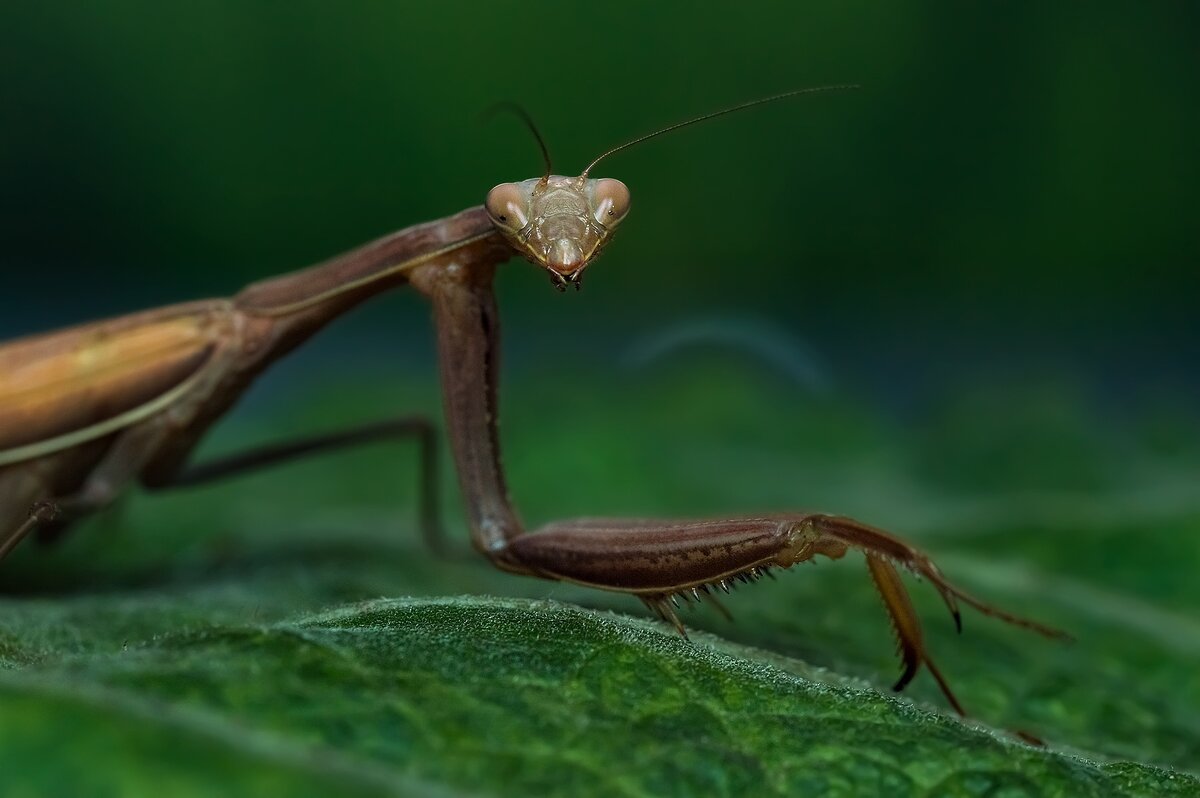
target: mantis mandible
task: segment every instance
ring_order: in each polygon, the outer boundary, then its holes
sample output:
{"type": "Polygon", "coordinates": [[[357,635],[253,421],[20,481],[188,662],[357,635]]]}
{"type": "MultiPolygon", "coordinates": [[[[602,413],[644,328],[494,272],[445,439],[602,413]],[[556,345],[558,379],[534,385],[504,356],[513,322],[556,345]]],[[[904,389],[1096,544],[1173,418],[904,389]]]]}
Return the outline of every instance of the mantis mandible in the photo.
{"type": "Polygon", "coordinates": [[[896,566],[926,579],[942,597],[961,632],[960,601],[987,615],[1056,638],[1063,633],[988,605],[952,585],[925,554],[890,533],[846,517],[803,512],[705,520],[581,519],[552,522],[527,532],[508,497],[496,425],[500,326],[492,286],[495,267],[519,254],[541,268],[560,291],[579,282],[629,212],[631,195],[622,181],[588,176],[601,160],[622,149],[686,125],[777,100],[841,86],[782,93],[682,122],[610,149],[574,178],[552,174],[546,145],[527,115],[517,109],[536,137],[547,166],[542,177],[493,187],[483,206],[401,230],[313,267],[250,285],[234,297],[175,305],[10,342],[0,347],[0,560],[38,526],[47,534],[107,505],[134,480],[151,489],[197,484],[306,454],[388,437],[415,436],[422,442],[423,527],[437,528],[433,426],[422,418],[408,418],[262,449],[212,463],[188,464],[189,455],[211,424],[227,411],[261,372],[340,315],[376,294],[407,283],[429,299],[434,310],[446,424],[474,547],[496,567],[508,572],[631,594],[686,636],[675,609],[680,600],[695,601],[820,555],[838,560],[852,548],[862,552],[898,639],[903,671],[894,689],[901,690],[925,664],[954,710],[966,714],[924,646],[921,627],[896,566]]]}

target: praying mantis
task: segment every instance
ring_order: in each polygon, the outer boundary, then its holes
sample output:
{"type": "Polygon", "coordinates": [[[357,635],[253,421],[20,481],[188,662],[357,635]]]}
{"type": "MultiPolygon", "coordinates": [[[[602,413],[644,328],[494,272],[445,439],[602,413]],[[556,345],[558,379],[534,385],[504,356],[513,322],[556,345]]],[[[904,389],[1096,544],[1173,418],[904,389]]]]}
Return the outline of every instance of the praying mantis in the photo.
{"type": "Polygon", "coordinates": [[[851,549],[861,551],[896,634],[903,671],[894,688],[900,691],[925,665],[956,712],[967,714],[923,644],[921,625],[897,569],[905,569],[928,581],[941,596],[961,632],[960,602],[994,618],[1055,638],[1064,633],[993,607],[951,584],[927,555],[884,530],[838,515],[804,512],[699,520],[585,518],[553,522],[526,531],[508,495],[498,433],[499,318],[492,282],[497,266],[519,255],[541,268],[559,290],[577,287],[630,210],[630,191],[620,180],[589,176],[602,159],[647,139],[721,115],[800,95],[844,87],[824,87],[782,93],[671,125],[604,152],[575,178],[553,174],[546,144],[526,113],[515,109],[535,135],[546,165],[542,176],[491,188],[484,204],[436,221],[405,228],[316,266],[253,284],[231,298],[181,304],[17,340],[0,346],[0,561],[36,528],[48,535],[105,506],[136,480],[150,490],[198,484],[297,457],[388,437],[416,437],[422,444],[422,528],[437,528],[435,426],[425,418],[409,417],[269,447],[208,463],[189,464],[189,455],[211,425],[231,407],[261,372],[338,317],[374,295],[408,284],[433,305],[446,426],[474,548],[496,567],[507,572],[633,595],[686,638],[686,630],[675,610],[680,601],[716,600],[714,593],[818,557],[841,559],[851,549]]]}

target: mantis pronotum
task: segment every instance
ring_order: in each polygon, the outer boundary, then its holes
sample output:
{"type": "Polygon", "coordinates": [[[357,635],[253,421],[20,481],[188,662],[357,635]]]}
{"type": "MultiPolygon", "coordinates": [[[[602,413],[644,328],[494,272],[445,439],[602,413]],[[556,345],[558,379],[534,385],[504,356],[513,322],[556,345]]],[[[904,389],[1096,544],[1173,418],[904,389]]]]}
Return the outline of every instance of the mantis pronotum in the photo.
{"type": "Polygon", "coordinates": [[[848,518],[810,512],[708,520],[582,519],[554,522],[526,532],[508,497],[497,435],[498,317],[492,286],[495,267],[519,254],[544,270],[560,290],[579,281],[629,211],[630,191],[617,179],[588,177],[602,158],[647,139],[722,114],[823,89],[808,89],[769,97],[673,125],[602,153],[577,178],[553,175],[544,142],[526,115],[547,163],[542,177],[493,187],[483,206],[393,233],[322,264],[249,286],[232,298],[183,304],[10,342],[0,350],[0,560],[37,526],[49,532],[104,506],[135,479],[152,489],[199,483],[301,455],[388,436],[415,435],[423,441],[423,519],[427,530],[436,526],[432,426],[424,419],[408,418],[283,445],[197,466],[186,461],[209,425],[229,409],[259,373],[337,317],[371,296],[406,283],[422,293],[434,306],[446,421],[475,549],[504,571],[632,594],[685,635],[674,608],[679,600],[699,600],[718,590],[821,555],[836,560],[853,548],[862,551],[898,637],[904,670],[895,688],[902,689],[924,663],[955,710],[965,712],[925,649],[919,624],[896,565],[927,579],[939,593],[961,629],[959,604],[1055,638],[1063,633],[992,607],[953,586],[926,555],[887,532],[848,518]]]}

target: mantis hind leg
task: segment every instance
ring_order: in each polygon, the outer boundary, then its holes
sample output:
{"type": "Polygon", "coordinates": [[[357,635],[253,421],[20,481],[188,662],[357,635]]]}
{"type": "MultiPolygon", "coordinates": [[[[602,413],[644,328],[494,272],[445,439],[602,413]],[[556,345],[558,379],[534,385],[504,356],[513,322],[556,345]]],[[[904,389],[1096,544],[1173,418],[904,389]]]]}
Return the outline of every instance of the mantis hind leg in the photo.
{"type": "Polygon", "coordinates": [[[122,486],[98,478],[90,478],[79,492],[60,498],[38,501],[33,504],[26,519],[6,538],[0,544],[0,563],[26,536],[38,529],[40,539],[43,532],[51,532],[50,536],[42,541],[53,541],[75,520],[108,507],[116,498],[122,486]]]}
{"type": "Polygon", "coordinates": [[[320,434],[262,446],[203,463],[191,464],[169,473],[151,469],[143,474],[143,483],[153,491],[198,486],[266,469],[308,457],[389,440],[417,439],[419,455],[419,476],[418,511],[419,523],[425,543],[437,554],[445,554],[448,550],[440,514],[439,493],[439,472],[436,427],[427,418],[414,416],[386,420],[330,433],[320,434]]]}
{"type": "Polygon", "coordinates": [[[91,468],[84,479],[64,495],[55,495],[52,488],[39,488],[29,499],[35,500],[29,506],[28,515],[0,544],[0,562],[33,530],[49,530],[52,535],[60,534],[65,527],[80,518],[108,507],[132,480],[151,457],[165,433],[165,428],[156,418],[129,428],[116,437],[95,466],[91,468]]]}
{"type": "Polygon", "coordinates": [[[0,562],[4,559],[26,536],[40,525],[53,519],[55,514],[54,505],[44,502],[40,502],[34,505],[26,519],[0,541],[0,562]]]}

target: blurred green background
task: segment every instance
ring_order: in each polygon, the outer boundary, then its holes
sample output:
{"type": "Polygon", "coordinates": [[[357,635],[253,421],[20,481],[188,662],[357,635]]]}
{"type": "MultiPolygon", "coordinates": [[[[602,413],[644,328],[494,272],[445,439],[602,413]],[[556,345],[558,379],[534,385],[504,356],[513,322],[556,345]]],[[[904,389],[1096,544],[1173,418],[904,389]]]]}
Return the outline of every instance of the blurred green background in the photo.
{"type": "MultiPolygon", "coordinates": [[[[520,100],[540,122],[560,171],[573,172],[612,144],[690,115],[782,90],[830,83],[861,82],[862,91],[805,98],[688,130],[616,156],[600,171],[626,180],[634,194],[634,212],[580,295],[557,296],[531,267],[513,262],[501,276],[511,362],[610,360],[637,339],[683,320],[762,317],[803,338],[841,383],[886,406],[959,382],[1032,373],[1081,384],[1101,402],[1125,404],[1151,394],[1197,395],[1198,197],[1200,11],[1194,3],[740,3],[713,13],[690,4],[458,3],[119,3],[8,4],[0,11],[2,263],[0,334],[9,335],[172,301],[231,293],[247,282],[323,259],[387,231],[477,205],[493,183],[536,175],[541,166],[532,140],[514,119],[480,123],[479,112],[500,99],[520,100]]],[[[417,300],[404,297],[377,304],[315,351],[369,353],[391,368],[430,363],[426,314],[417,300]]]]}

